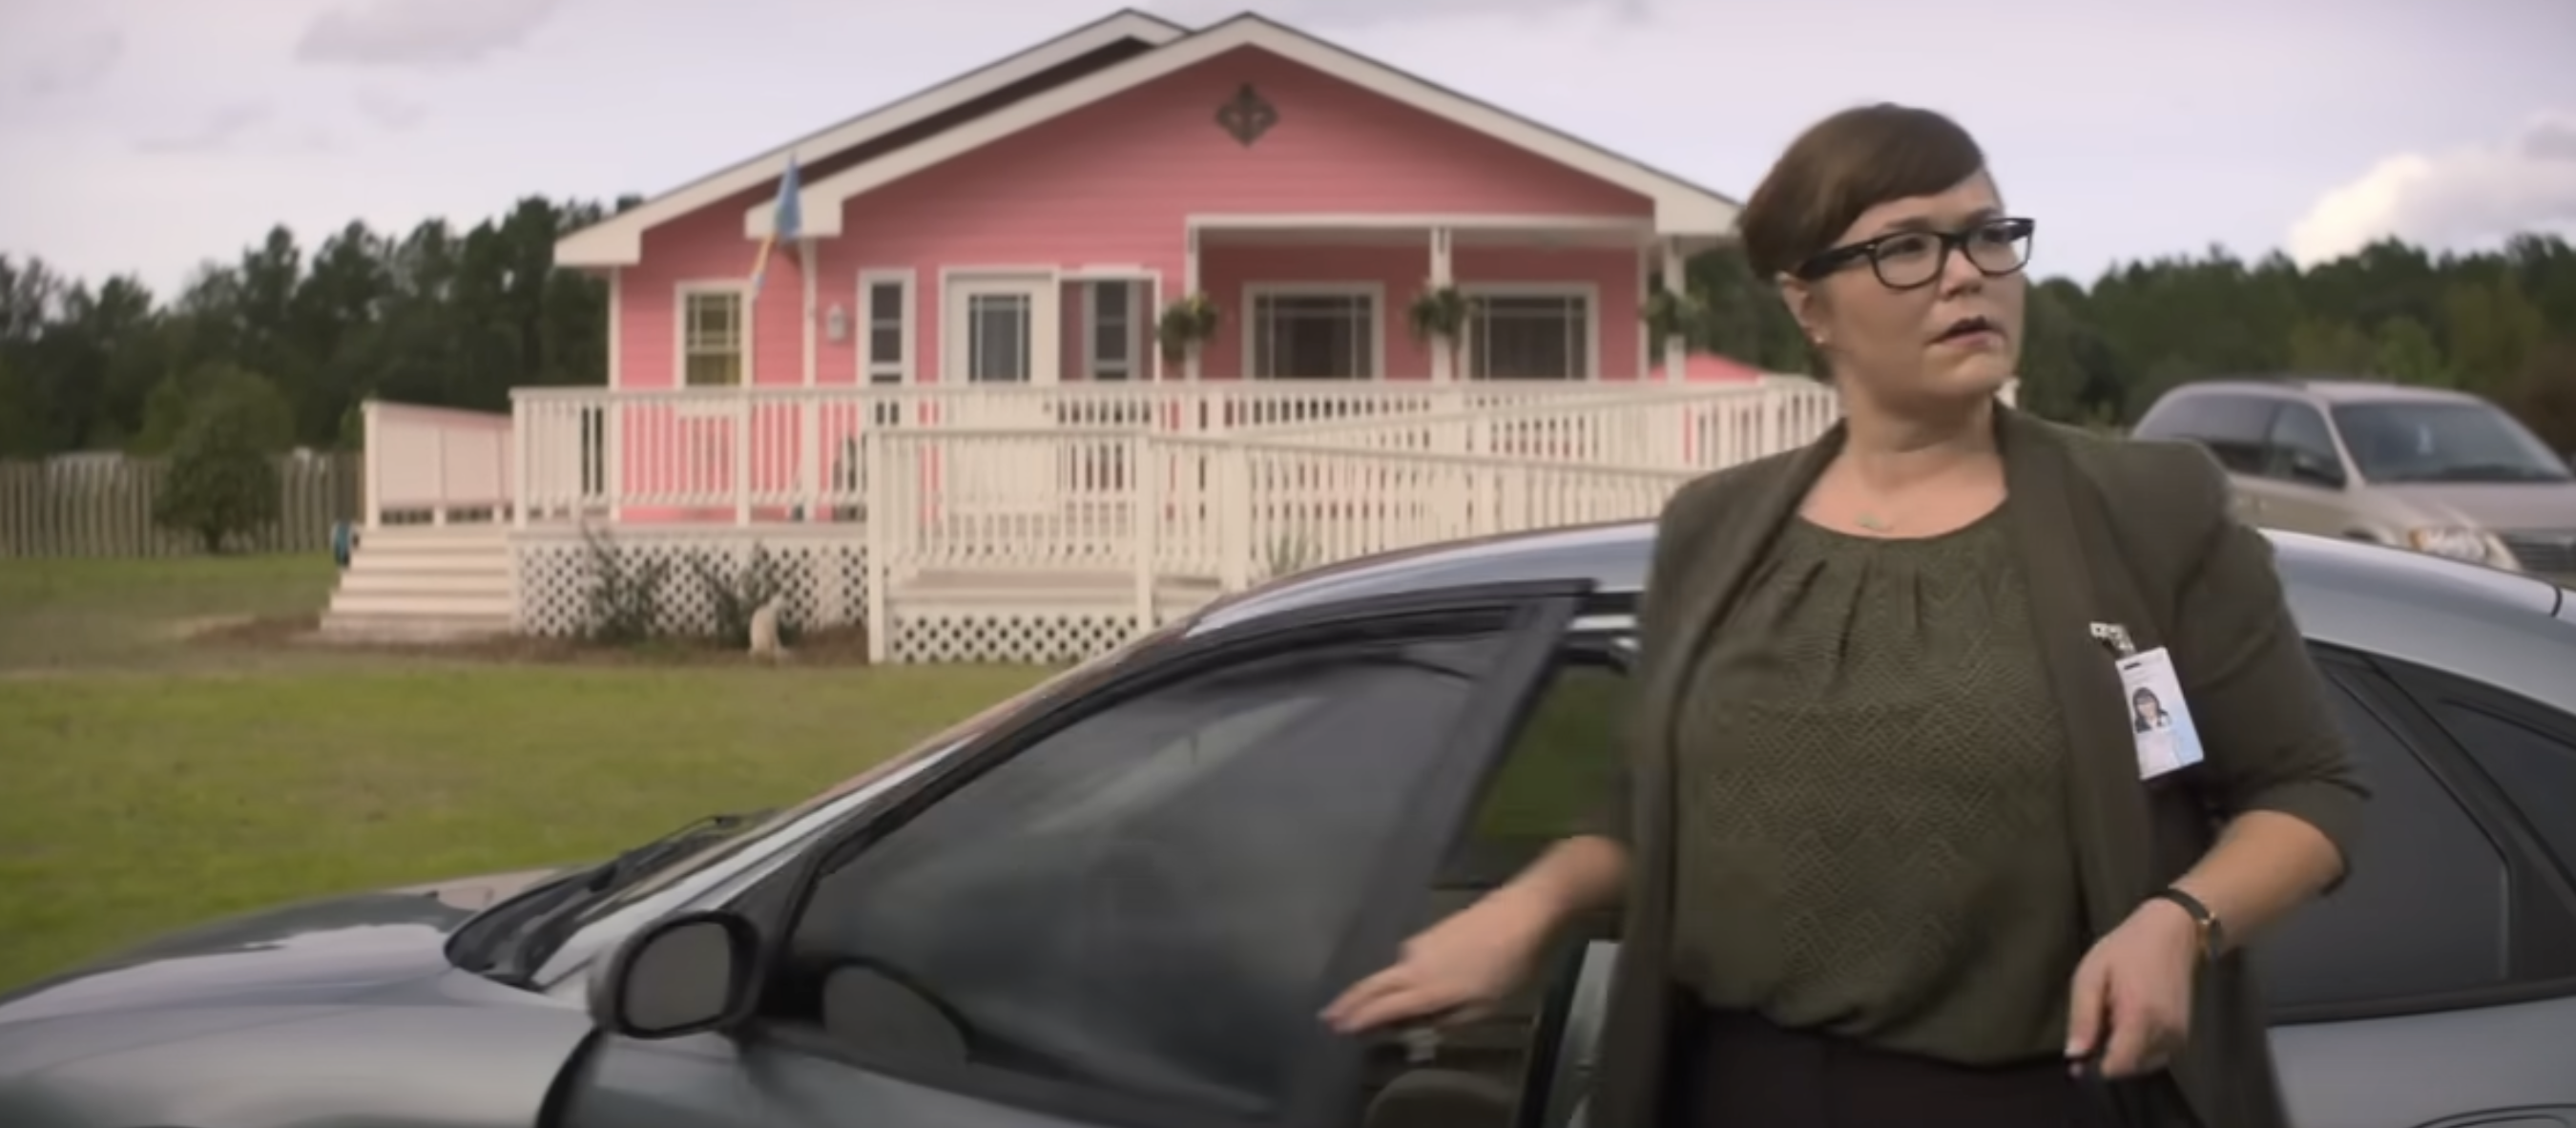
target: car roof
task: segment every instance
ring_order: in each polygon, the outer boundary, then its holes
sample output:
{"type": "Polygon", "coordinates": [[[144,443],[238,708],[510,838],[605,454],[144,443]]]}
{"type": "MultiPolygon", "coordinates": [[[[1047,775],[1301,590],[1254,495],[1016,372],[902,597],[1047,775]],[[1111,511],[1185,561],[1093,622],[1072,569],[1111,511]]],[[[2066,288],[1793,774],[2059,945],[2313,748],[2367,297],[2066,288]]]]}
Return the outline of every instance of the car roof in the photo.
{"type": "MultiPolygon", "coordinates": [[[[2576,707],[2576,686],[2565,671],[2576,648],[2576,601],[2566,589],[2533,577],[2360,542],[2268,530],[2294,616],[2307,638],[2458,673],[2561,707],[2576,707]]],[[[1182,634],[1198,635],[1284,613],[1352,600],[1490,584],[1560,580],[1589,580],[1601,593],[1635,593],[1643,588],[1656,530],[1652,521],[1632,521],[1499,536],[1369,557],[1298,574],[1210,606],[1182,634]]]]}
{"type": "Polygon", "coordinates": [[[2478,397],[2459,391],[2345,377],[2291,375],[2270,377],[2239,377],[2199,380],[2175,387],[2166,394],[2169,398],[2205,392],[2251,393],[2282,398],[2305,398],[2329,404],[2376,402],[2483,403],[2478,397]]]}

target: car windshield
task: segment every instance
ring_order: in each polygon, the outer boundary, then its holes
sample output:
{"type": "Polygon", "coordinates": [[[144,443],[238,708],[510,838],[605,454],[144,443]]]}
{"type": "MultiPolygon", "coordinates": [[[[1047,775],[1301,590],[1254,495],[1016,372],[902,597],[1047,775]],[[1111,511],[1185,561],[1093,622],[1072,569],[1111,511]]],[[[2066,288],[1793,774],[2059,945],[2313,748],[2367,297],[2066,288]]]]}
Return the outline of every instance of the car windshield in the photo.
{"type": "Polygon", "coordinates": [[[2367,480],[2392,483],[2467,482],[2564,482],[2576,477],[2559,457],[2510,415],[2493,405],[2477,402],[2415,401],[2359,403],[2337,405],[2332,411],[2352,459],[2367,480]]]}

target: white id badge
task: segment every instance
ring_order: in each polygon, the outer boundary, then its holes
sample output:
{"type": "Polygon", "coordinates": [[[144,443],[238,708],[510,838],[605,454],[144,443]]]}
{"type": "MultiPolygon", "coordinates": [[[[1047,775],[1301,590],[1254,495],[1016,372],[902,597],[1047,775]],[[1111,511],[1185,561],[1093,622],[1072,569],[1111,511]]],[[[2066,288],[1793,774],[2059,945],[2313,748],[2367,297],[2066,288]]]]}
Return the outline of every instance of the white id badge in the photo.
{"type": "Polygon", "coordinates": [[[2128,706],[2127,717],[2133,734],[2141,779],[2152,779],[2202,761],[2203,749],[2178,683],[2168,651],[2161,647],[2116,660],[2128,706]]]}

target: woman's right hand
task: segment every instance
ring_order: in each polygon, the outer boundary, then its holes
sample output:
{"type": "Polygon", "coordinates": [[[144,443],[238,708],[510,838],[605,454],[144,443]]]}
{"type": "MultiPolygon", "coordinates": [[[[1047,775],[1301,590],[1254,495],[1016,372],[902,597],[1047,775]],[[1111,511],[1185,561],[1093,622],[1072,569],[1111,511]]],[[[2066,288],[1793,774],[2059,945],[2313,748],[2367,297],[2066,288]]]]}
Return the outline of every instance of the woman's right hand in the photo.
{"type": "Polygon", "coordinates": [[[1527,977],[1538,953],[1557,922],[1545,905],[1507,885],[1405,941],[1397,963],[1356,983],[1324,1010],[1323,1019],[1338,1032],[1352,1034],[1413,1020],[1466,1021],[1488,1012],[1527,977]]]}

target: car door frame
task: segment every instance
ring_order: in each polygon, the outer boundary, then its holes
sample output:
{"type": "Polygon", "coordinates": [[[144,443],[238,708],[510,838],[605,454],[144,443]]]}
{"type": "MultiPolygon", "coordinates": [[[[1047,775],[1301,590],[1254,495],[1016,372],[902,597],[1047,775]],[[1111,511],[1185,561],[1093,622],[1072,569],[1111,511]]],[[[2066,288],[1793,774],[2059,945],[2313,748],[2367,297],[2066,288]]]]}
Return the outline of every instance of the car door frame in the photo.
{"type": "MultiPolygon", "coordinates": [[[[2501,985],[2435,993],[2269,1008],[2266,1018],[2270,1027],[2370,1021],[2551,1000],[2576,995],[2576,945],[2560,946],[2565,938],[2550,924],[2576,922],[2576,889],[2522,813],[2440,723],[2381,655],[2309,642],[2319,670],[2372,715],[2451,797],[2497,849],[2513,899],[2503,934],[2515,959],[2569,951],[2546,972],[2527,979],[2522,968],[2515,965],[2501,985]]],[[[2368,865],[2366,837],[2360,864],[2368,865]]]]}
{"type": "MultiPolygon", "coordinates": [[[[1078,697],[1051,701],[998,725],[934,770],[925,771],[885,797],[871,814],[808,846],[800,857],[731,899],[727,906],[752,922],[763,937],[755,974],[767,980],[824,877],[940,800],[1082,719],[1207,670],[1370,637],[1426,637],[1440,622],[1504,615],[1499,631],[1508,637],[1446,744],[1424,768],[1410,807],[1418,816],[1398,826],[1348,931],[1334,948],[1319,986],[1348,983],[1394,960],[1453,838],[1463,828],[1493,769],[1547,683],[1557,649],[1586,607],[1596,586],[1588,579],[1484,584],[1352,599],[1290,610],[1180,639],[1107,676],[1078,697]]],[[[1342,1128],[1355,1119],[1368,1043],[1332,1035],[1318,1022],[1287,1104],[1278,1117],[1256,1121],[1159,1097],[1114,1093],[998,1071],[971,1071],[972,1080],[862,1057],[811,1030],[754,1018],[724,1033],[748,1055],[763,1045],[881,1077],[1069,1121],[1146,1128],[1342,1128]]]]}
{"type": "Polygon", "coordinates": [[[2531,821],[2531,817],[2438,716],[2435,709],[2448,698],[2555,739],[2566,739],[2566,713],[2466,675],[2385,657],[2373,657],[2370,662],[2374,672],[2404,703],[2391,709],[2409,725],[2406,735],[2442,761],[2448,784],[2453,777],[2464,806],[2494,833],[2508,856],[2528,863],[2513,875],[2518,887],[2559,908],[2557,930],[2541,928],[2550,921],[2517,911],[2515,931],[2518,949],[2566,953],[2553,975],[2504,990],[2500,1003],[2576,996],[2576,857],[2561,856],[2531,821]]]}

